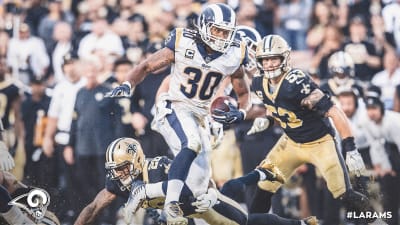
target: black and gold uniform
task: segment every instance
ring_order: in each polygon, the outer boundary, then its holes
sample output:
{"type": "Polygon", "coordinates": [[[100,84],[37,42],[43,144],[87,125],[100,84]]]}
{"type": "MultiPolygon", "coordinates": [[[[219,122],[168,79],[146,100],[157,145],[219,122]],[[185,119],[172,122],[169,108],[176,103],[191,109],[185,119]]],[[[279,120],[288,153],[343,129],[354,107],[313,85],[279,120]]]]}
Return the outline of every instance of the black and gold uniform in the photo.
{"type": "MultiPolygon", "coordinates": [[[[267,109],[278,122],[285,132],[278,142],[273,148],[266,158],[261,164],[268,163],[276,165],[283,174],[286,179],[290,177],[297,167],[304,163],[310,163],[316,166],[326,180],[329,189],[336,198],[344,193],[349,187],[348,177],[342,157],[336,149],[332,128],[328,120],[323,114],[333,105],[328,97],[322,98],[315,110],[311,110],[302,106],[301,101],[319,87],[313,82],[309,76],[305,74],[300,70],[292,69],[285,74],[284,77],[276,87],[276,90],[272,91],[267,79],[263,77],[254,77],[252,86],[256,94],[262,99],[267,109]]],[[[281,186],[276,182],[265,181],[258,184],[262,189],[274,192],[281,186]]]]}

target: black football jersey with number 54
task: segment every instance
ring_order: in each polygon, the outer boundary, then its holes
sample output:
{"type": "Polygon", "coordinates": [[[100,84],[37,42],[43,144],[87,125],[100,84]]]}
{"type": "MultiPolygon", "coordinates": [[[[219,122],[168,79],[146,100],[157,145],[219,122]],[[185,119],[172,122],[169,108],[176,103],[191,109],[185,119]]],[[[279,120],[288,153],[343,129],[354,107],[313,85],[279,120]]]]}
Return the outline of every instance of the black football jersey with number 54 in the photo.
{"type": "Polygon", "coordinates": [[[306,108],[301,105],[301,101],[312,93],[312,92],[319,87],[311,80],[311,78],[300,70],[296,69],[293,69],[286,73],[280,82],[275,88],[275,90],[271,91],[266,77],[262,76],[254,77],[252,83],[252,89],[263,102],[267,109],[279,123],[289,137],[296,142],[301,143],[307,143],[318,139],[333,131],[328,120],[328,119],[318,113],[317,111],[306,108]]]}

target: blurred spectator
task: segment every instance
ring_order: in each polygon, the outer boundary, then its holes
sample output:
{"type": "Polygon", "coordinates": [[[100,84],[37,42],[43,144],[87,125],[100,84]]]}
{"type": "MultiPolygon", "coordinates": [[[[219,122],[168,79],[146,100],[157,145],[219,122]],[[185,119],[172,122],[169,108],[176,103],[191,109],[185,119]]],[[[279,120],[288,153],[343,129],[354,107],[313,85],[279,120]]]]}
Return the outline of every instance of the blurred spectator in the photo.
{"type": "Polygon", "coordinates": [[[326,2],[322,1],[316,1],[314,4],[311,14],[311,17],[310,24],[306,39],[307,46],[313,49],[320,45],[322,42],[324,37],[325,29],[328,25],[329,24],[333,22],[333,14],[331,10],[328,6],[326,2]]]}
{"type": "Polygon", "coordinates": [[[384,20],[385,28],[385,32],[386,40],[392,45],[396,48],[397,53],[400,53],[400,31],[398,28],[400,25],[400,14],[398,13],[400,10],[400,0],[395,0],[389,4],[385,6],[382,10],[382,15],[384,20]]]}
{"type": "Polygon", "coordinates": [[[15,153],[17,142],[16,140],[23,137],[23,133],[20,114],[21,98],[21,92],[20,88],[16,85],[14,80],[10,76],[8,68],[6,64],[6,58],[0,58],[0,106],[1,104],[0,116],[5,131],[3,133],[3,139],[10,152],[15,153]],[[12,116],[16,120],[12,122],[12,116]]]}
{"type": "Polygon", "coordinates": [[[105,157],[105,150],[110,142],[115,139],[112,111],[114,107],[114,99],[110,98],[104,98],[104,94],[111,90],[99,83],[97,77],[98,73],[97,69],[97,65],[95,61],[83,61],[79,63],[79,70],[86,79],[86,84],[78,92],[75,100],[74,113],[70,131],[70,138],[68,144],[64,150],[64,156],[68,164],[75,164],[75,175],[79,183],[79,199],[75,199],[78,203],[79,211],[95,197],[97,192],[101,190],[104,186],[104,181],[105,173],[104,169],[105,157]]]}
{"type": "Polygon", "coordinates": [[[8,50],[7,55],[7,59],[8,65],[12,67],[13,75],[17,75],[18,79],[28,86],[29,83],[29,75],[32,74],[38,77],[43,77],[46,73],[49,66],[50,62],[43,40],[39,38],[32,36],[31,35],[29,26],[24,23],[19,26],[19,37],[13,37],[10,41],[8,50]]]}
{"type": "Polygon", "coordinates": [[[328,60],[330,56],[341,48],[342,42],[342,34],[340,30],[336,26],[332,25],[328,25],[325,29],[322,42],[315,50],[315,54],[313,55],[311,64],[311,68],[317,68],[319,71],[321,81],[330,77],[328,69],[328,60]]]}
{"type": "Polygon", "coordinates": [[[126,57],[131,61],[135,63],[135,62],[139,62],[142,57],[144,53],[144,51],[148,43],[147,28],[147,24],[139,17],[135,17],[130,20],[128,28],[128,34],[126,38],[122,40],[124,40],[124,45],[126,57]]]}
{"type": "Polygon", "coordinates": [[[85,82],[81,77],[81,72],[77,66],[78,61],[75,55],[71,54],[65,54],[62,67],[66,79],[59,82],[54,89],[48,112],[48,119],[42,148],[46,158],[44,164],[43,173],[47,174],[47,184],[46,188],[54,199],[57,204],[52,205],[53,209],[57,215],[62,220],[66,219],[67,215],[72,217],[76,209],[76,190],[73,177],[74,170],[70,163],[64,156],[64,147],[68,144],[70,137],[69,133],[73,114],[73,109],[77,91],[83,86],[85,82]]]}
{"type": "Polygon", "coordinates": [[[149,28],[148,37],[150,42],[163,42],[168,35],[169,33],[169,25],[163,22],[163,18],[164,17],[160,16],[153,19],[152,23],[149,23],[149,28]]]}
{"type": "Polygon", "coordinates": [[[0,57],[2,58],[6,57],[9,46],[9,38],[10,40],[8,33],[4,31],[0,31],[0,57]]]}
{"type": "Polygon", "coordinates": [[[199,4],[192,0],[172,0],[170,4],[173,4],[174,9],[175,10],[171,11],[175,13],[174,27],[185,27],[193,29],[193,24],[195,24],[198,16],[198,14],[201,9],[199,4]]]}
{"type": "Polygon", "coordinates": [[[371,20],[372,30],[371,28],[372,36],[372,40],[371,40],[375,48],[377,55],[381,57],[384,55],[384,51],[388,49],[392,49],[392,48],[386,40],[385,37],[385,25],[382,16],[378,15],[372,15],[370,22],[371,20]]]}
{"type": "Polygon", "coordinates": [[[387,51],[384,57],[383,62],[384,66],[384,70],[374,75],[372,80],[372,84],[381,88],[382,92],[381,99],[384,103],[386,109],[393,109],[394,103],[394,98],[396,90],[396,86],[400,84],[400,74],[399,59],[394,51],[387,51]]]}
{"type": "Polygon", "coordinates": [[[331,96],[336,96],[344,90],[348,90],[355,89],[360,93],[356,96],[362,97],[360,92],[362,91],[362,87],[355,78],[355,66],[353,61],[350,55],[343,51],[337,51],[329,58],[328,63],[328,71],[330,78],[324,82],[321,83],[321,89],[329,92],[331,96]]]}
{"type": "Polygon", "coordinates": [[[64,60],[64,56],[68,54],[70,52],[72,52],[73,48],[71,40],[72,40],[72,30],[71,25],[65,22],[58,22],[55,26],[53,32],[53,38],[56,42],[51,52],[52,64],[54,76],[55,83],[58,83],[66,79],[64,75],[62,67],[63,67],[64,60]]]}
{"type": "Polygon", "coordinates": [[[400,197],[397,186],[398,188],[400,185],[400,156],[399,152],[400,146],[400,140],[397,135],[400,128],[400,115],[399,113],[384,109],[384,104],[376,95],[372,95],[366,97],[366,102],[368,119],[364,124],[367,134],[368,141],[370,144],[371,159],[374,166],[375,174],[379,179],[381,186],[381,191],[383,195],[383,211],[392,213],[392,218],[386,218],[386,222],[389,224],[398,224],[399,220],[398,210],[400,206],[400,197]]]}
{"type": "Polygon", "coordinates": [[[258,13],[255,19],[256,23],[256,28],[259,32],[262,37],[266,35],[274,33],[274,27],[276,23],[275,18],[275,13],[278,9],[278,1],[276,0],[264,0],[260,6],[258,6],[258,13]]]}
{"type": "Polygon", "coordinates": [[[309,25],[309,20],[312,4],[312,0],[289,0],[283,4],[279,6],[278,16],[279,20],[278,23],[280,24],[278,33],[280,33],[284,39],[288,41],[289,46],[291,46],[292,50],[305,50],[307,46],[306,45],[306,32],[309,25]]]}
{"type": "Polygon", "coordinates": [[[365,82],[370,82],[377,69],[381,66],[381,61],[377,54],[374,46],[369,40],[367,34],[367,29],[365,19],[361,15],[357,15],[352,18],[350,22],[349,29],[349,40],[346,41],[343,46],[344,51],[348,53],[352,58],[355,64],[355,77],[365,82]]]}
{"type": "Polygon", "coordinates": [[[104,19],[100,19],[94,22],[93,21],[92,29],[91,33],[87,34],[80,42],[78,50],[78,56],[83,59],[89,59],[92,55],[95,50],[101,50],[109,54],[113,54],[121,56],[124,54],[124,51],[120,37],[110,30],[106,20],[104,19]]]}
{"type": "MultiPolygon", "coordinates": [[[[161,15],[163,10],[163,4],[170,4],[166,1],[152,0],[142,0],[140,4],[138,4],[135,8],[135,12],[140,14],[144,16],[146,20],[149,24],[153,23],[155,19],[161,15]]],[[[166,5],[169,7],[171,6],[166,5]]]]}
{"type": "Polygon", "coordinates": [[[365,104],[360,104],[359,100],[360,97],[355,89],[349,89],[343,88],[337,95],[338,101],[341,108],[349,120],[355,140],[356,145],[359,151],[363,158],[364,163],[365,163],[367,168],[372,168],[371,158],[369,151],[369,144],[366,137],[364,126],[366,115],[366,111],[365,104]]]}
{"type": "Polygon", "coordinates": [[[55,25],[59,22],[64,21],[72,24],[73,20],[73,17],[67,12],[63,12],[62,9],[62,0],[49,0],[48,5],[49,13],[43,18],[40,21],[38,29],[38,36],[43,39],[44,42],[47,50],[49,53],[56,40],[53,39],[53,32],[55,25]]]}
{"type": "Polygon", "coordinates": [[[42,5],[43,1],[41,0],[31,0],[24,2],[24,7],[26,7],[26,11],[25,14],[26,14],[24,22],[29,25],[32,35],[38,36],[38,30],[39,24],[42,18],[43,18],[47,15],[49,11],[48,8],[47,8],[42,5]]]}
{"type": "MultiPolygon", "coordinates": [[[[131,110],[131,101],[133,97],[132,95],[130,98],[120,98],[116,99],[117,105],[120,106],[115,108],[115,129],[116,137],[134,137],[134,131],[131,122],[132,115],[131,110]]],[[[119,58],[114,62],[113,67],[113,75],[104,82],[113,88],[121,84],[125,81],[125,76],[127,72],[133,68],[133,63],[126,58],[119,58]]]]}
{"type": "MultiPolygon", "coordinates": [[[[135,15],[135,10],[137,5],[139,4],[139,1],[135,0],[120,0],[118,5],[117,6],[116,12],[118,13],[120,18],[125,19],[126,19],[132,16],[133,15],[135,15]]],[[[136,14],[136,15],[140,15],[138,14],[136,14]]]]}
{"type": "Polygon", "coordinates": [[[257,17],[258,10],[256,6],[253,1],[245,1],[241,0],[240,3],[237,13],[237,22],[238,24],[247,26],[252,27],[256,27],[255,20],[256,15],[257,17]]]}
{"type": "Polygon", "coordinates": [[[30,82],[30,89],[31,91],[22,102],[21,110],[21,114],[25,132],[25,144],[26,162],[24,172],[24,176],[30,185],[45,187],[47,182],[47,174],[43,173],[42,169],[44,156],[42,148],[43,140],[47,122],[47,113],[50,102],[50,97],[45,92],[46,87],[43,79],[38,79],[32,75],[30,82]]]}

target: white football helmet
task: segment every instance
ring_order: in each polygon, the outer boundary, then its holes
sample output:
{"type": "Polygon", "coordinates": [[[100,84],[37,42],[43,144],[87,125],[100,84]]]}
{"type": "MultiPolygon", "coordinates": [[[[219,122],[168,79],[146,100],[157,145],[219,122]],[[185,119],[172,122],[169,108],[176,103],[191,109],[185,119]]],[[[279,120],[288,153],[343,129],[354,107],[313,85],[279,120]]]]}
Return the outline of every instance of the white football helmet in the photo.
{"type": "Polygon", "coordinates": [[[228,5],[220,3],[208,5],[202,12],[198,18],[198,22],[197,25],[201,39],[206,44],[212,49],[219,52],[225,53],[229,48],[231,44],[234,40],[236,31],[236,14],[228,5]],[[223,31],[225,37],[220,37],[213,34],[213,30],[223,31]]]}
{"type": "Polygon", "coordinates": [[[281,36],[277,35],[268,35],[263,38],[261,42],[258,43],[256,51],[256,55],[257,65],[259,69],[261,74],[262,74],[268,78],[274,78],[279,76],[283,74],[289,69],[288,62],[291,49],[288,44],[281,36]],[[262,59],[273,57],[277,56],[281,58],[281,63],[278,67],[272,68],[268,70],[264,70],[262,64],[262,59]]]}
{"type": "Polygon", "coordinates": [[[145,161],[145,157],[141,146],[139,142],[132,138],[118,138],[111,143],[108,147],[106,153],[106,160],[105,167],[108,175],[111,179],[115,180],[119,180],[121,184],[120,188],[123,189],[130,188],[132,181],[140,175],[142,174],[145,161]]]}

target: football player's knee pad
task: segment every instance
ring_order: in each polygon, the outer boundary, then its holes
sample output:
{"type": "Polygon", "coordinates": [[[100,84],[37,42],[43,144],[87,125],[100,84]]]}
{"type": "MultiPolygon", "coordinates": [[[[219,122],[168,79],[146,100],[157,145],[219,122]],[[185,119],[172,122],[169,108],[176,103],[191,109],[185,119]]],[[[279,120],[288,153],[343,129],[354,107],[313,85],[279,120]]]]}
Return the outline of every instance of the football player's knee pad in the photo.
{"type": "Polygon", "coordinates": [[[188,148],[197,153],[199,153],[201,149],[201,145],[202,147],[200,136],[191,135],[188,137],[187,144],[187,148],[188,148]]]}
{"type": "Polygon", "coordinates": [[[273,193],[274,193],[280,188],[282,184],[278,182],[265,181],[261,181],[259,182],[258,183],[258,187],[262,190],[267,191],[273,193]]]}

